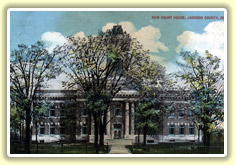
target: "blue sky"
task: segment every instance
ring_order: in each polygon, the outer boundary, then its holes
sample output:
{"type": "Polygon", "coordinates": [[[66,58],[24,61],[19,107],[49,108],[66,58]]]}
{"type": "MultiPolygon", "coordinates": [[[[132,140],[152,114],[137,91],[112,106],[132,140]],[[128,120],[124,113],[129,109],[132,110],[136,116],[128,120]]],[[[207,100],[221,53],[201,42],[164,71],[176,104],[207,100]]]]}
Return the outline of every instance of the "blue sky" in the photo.
{"type": "Polygon", "coordinates": [[[222,19],[204,19],[200,20],[194,19],[186,19],[190,16],[218,16],[219,18],[224,15],[223,11],[212,11],[208,12],[204,11],[185,11],[181,12],[171,11],[166,12],[160,11],[136,11],[132,12],[126,11],[88,11],[84,12],[80,11],[28,11],[11,11],[10,16],[10,46],[11,50],[16,49],[18,44],[24,43],[28,45],[34,44],[37,40],[43,40],[49,43],[48,46],[52,46],[56,44],[60,44],[59,40],[64,43],[66,37],[78,34],[79,36],[96,35],[99,29],[102,30],[110,28],[114,24],[118,23],[124,26],[126,31],[141,41],[145,48],[150,50],[151,59],[157,60],[168,68],[169,73],[174,70],[175,62],[179,55],[179,50],[187,50],[194,51],[196,48],[201,53],[205,51],[205,49],[222,58],[223,56],[223,37],[224,25],[222,19]],[[152,16],[185,16],[186,20],[164,19],[152,19],[152,16]]]}

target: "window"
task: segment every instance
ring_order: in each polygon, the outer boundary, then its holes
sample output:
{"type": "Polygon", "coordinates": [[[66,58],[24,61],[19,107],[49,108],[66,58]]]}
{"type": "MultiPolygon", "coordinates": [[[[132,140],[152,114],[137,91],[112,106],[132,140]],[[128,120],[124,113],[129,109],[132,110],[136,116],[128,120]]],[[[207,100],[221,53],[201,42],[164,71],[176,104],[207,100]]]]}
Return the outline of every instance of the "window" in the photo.
{"type": "Polygon", "coordinates": [[[193,117],[193,115],[194,115],[192,110],[189,109],[188,111],[188,115],[189,117],[193,117]]]}
{"type": "Polygon", "coordinates": [[[121,129],[121,126],[123,125],[119,124],[114,124],[114,129],[121,129]]]}
{"type": "Polygon", "coordinates": [[[86,135],[87,133],[87,125],[85,123],[82,127],[82,135],[86,135]]]}
{"type": "Polygon", "coordinates": [[[40,137],[41,136],[45,134],[45,129],[44,125],[40,125],[39,132],[40,137]]]}
{"type": "Polygon", "coordinates": [[[52,135],[52,137],[55,133],[55,127],[56,126],[52,125],[50,127],[50,135],[52,135]]]}
{"type": "Polygon", "coordinates": [[[55,117],[55,109],[50,109],[50,117],[55,117]]]}
{"type": "Polygon", "coordinates": [[[174,118],[174,111],[170,111],[169,118],[174,118]]]}
{"type": "Polygon", "coordinates": [[[182,118],[184,117],[184,111],[185,110],[181,109],[177,112],[179,113],[179,117],[182,118]]]}
{"type": "Polygon", "coordinates": [[[64,135],[65,133],[65,128],[66,127],[62,126],[60,128],[60,135],[64,135]]]}
{"type": "Polygon", "coordinates": [[[114,112],[115,117],[116,116],[120,116],[120,106],[116,106],[118,107],[115,107],[114,112]]]}
{"type": "Polygon", "coordinates": [[[179,135],[184,135],[184,127],[185,127],[182,123],[179,127],[179,135]]]}
{"type": "Polygon", "coordinates": [[[170,124],[169,127],[169,135],[174,135],[174,124],[170,124]]]}
{"type": "Polygon", "coordinates": [[[82,116],[87,116],[87,112],[86,109],[83,109],[81,113],[82,116]]]}
{"type": "Polygon", "coordinates": [[[194,135],[194,125],[190,124],[192,125],[189,125],[189,135],[194,135]]]}
{"type": "Polygon", "coordinates": [[[65,117],[65,110],[61,109],[60,112],[60,117],[65,117]]]}

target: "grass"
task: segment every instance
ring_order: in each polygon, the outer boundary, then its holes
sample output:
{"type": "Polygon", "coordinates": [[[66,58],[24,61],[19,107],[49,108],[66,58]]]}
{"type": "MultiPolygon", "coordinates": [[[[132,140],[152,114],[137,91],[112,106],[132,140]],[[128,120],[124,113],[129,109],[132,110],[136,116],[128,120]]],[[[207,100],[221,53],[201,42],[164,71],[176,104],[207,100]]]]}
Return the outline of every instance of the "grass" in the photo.
{"type": "MultiPolygon", "coordinates": [[[[31,154],[95,154],[96,152],[96,151],[93,144],[85,143],[75,143],[67,144],[49,143],[46,143],[42,144],[38,144],[38,153],[37,150],[37,145],[35,144],[31,144],[30,149],[31,147],[31,154]]],[[[18,143],[14,143],[10,145],[10,150],[11,154],[26,154],[24,150],[25,144],[18,143]]],[[[107,146],[104,146],[104,148],[100,149],[99,154],[107,154],[107,146]]]]}
{"type": "Polygon", "coordinates": [[[133,154],[223,154],[224,152],[224,146],[220,144],[220,145],[204,146],[201,143],[200,145],[189,143],[160,143],[162,144],[152,145],[148,145],[144,147],[142,146],[127,146],[127,147],[131,152],[133,154]]]}
{"type": "MultiPolygon", "coordinates": [[[[199,145],[191,143],[162,143],[155,145],[139,146],[135,145],[129,146],[126,147],[131,151],[132,154],[223,154],[224,152],[224,148],[223,144],[211,145],[213,146],[208,147],[204,146],[201,144],[199,145]]],[[[96,151],[93,144],[85,143],[73,143],[67,144],[49,143],[46,143],[42,144],[38,144],[38,153],[37,152],[37,148],[36,144],[31,144],[31,154],[95,154],[97,152],[96,151]]],[[[14,143],[10,145],[11,154],[25,154],[24,149],[25,145],[21,143],[14,143]]],[[[99,154],[107,154],[109,149],[106,145],[104,148],[99,150],[99,154]]]]}

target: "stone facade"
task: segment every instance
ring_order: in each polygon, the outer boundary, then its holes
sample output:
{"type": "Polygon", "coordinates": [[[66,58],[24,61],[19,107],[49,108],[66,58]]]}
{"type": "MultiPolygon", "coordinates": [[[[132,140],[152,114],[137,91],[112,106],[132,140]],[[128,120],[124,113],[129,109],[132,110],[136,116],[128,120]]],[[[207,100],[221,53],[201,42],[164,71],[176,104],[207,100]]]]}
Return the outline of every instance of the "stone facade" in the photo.
{"type": "MultiPolygon", "coordinates": [[[[75,90],[42,90],[38,96],[38,100],[44,100],[48,102],[52,105],[48,113],[47,117],[42,118],[37,121],[32,123],[32,140],[35,141],[37,131],[37,138],[39,142],[55,142],[63,140],[67,141],[88,141],[92,143],[94,142],[94,126],[92,120],[92,116],[85,111],[85,101],[75,90]],[[72,112],[67,112],[68,108],[65,109],[64,105],[71,100],[73,100],[79,103],[77,107],[71,107],[72,112]]],[[[164,94],[158,95],[161,99],[163,104],[174,104],[174,111],[163,113],[160,118],[158,125],[158,131],[152,135],[147,135],[147,143],[172,142],[193,142],[198,140],[198,134],[197,129],[194,124],[195,118],[188,108],[190,97],[189,95],[182,96],[176,91],[170,91],[168,95],[164,94]]],[[[144,140],[141,131],[138,137],[138,130],[136,130],[134,113],[138,102],[138,94],[134,91],[127,91],[120,91],[114,99],[109,109],[107,116],[107,121],[111,121],[107,124],[105,138],[105,142],[109,139],[130,139],[133,143],[137,143],[138,139],[141,143],[144,140]]]]}

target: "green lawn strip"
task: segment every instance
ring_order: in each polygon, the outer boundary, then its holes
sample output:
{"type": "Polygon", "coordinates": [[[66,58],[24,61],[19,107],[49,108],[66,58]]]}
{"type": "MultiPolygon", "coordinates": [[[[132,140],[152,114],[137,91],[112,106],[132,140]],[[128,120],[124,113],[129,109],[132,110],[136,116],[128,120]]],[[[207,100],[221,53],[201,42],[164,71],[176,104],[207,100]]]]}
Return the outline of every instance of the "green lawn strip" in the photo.
{"type": "MultiPolygon", "coordinates": [[[[93,144],[77,143],[66,144],[50,143],[46,143],[42,144],[38,144],[38,154],[95,154],[95,150],[96,151],[93,144]]],[[[11,154],[25,154],[24,148],[24,144],[17,143],[19,144],[11,144],[11,154]]],[[[35,144],[31,144],[31,154],[37,154],[37,145],[35,144]]],[[[100,150],[99,154],[106,154],[107,152],[107,148],[105,145],[104,148],[100,150]]]]}
{"type": "Polygon", "coordinates": [[[127,146],[127,147],[131,152],[133,154],[223,154],[224,152],[224,150],[223,145],[213,145],[209,147],[206,147],[202,145],[188,144],[173,144],[169,143],[171,144],[165,144],[149,145],[145,146],[147,147],[139,146],[127,146]]]}

